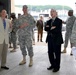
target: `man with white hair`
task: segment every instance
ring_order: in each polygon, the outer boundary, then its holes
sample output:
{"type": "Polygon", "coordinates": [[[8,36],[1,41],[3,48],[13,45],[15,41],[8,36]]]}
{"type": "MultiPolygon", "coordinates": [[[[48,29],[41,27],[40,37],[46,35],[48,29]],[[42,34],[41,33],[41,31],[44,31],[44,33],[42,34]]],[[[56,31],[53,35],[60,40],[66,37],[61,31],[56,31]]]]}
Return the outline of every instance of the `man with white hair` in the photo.
{"type": "Polygon", "coordinates": [[[51,70],[53,69],[53,72],[55,72],[59,71],[60,67],[60,63],[61,53],[61,44],[63,43],[62,32],[62,20],[58,18],[57,11],[55,9],[51,9],[50,14],[52,18],[51,19],[47,21],[45,28],[45,32],[46,30],[48,34],[46,39],[48,44],[48,55],[51,66],[48,68],[46,69],[51,70]]]}
{"type": "Polygon", "coordinates": [[[18,19],[16,26],[16,29],[18,29],[18,34],[19,40],[20,48],[22,52],[23,58],[21,62],[20,61],[19,65],[22,65],[26,63],[26,56],[27,54],[26,49],[27,47],[29,57],[30,59],[29,66],[30,68],[33,64],[33,53],[32,40],[32,31],[35,26],[36,23],[33,17],[28,13],[28,9],[27,5],[24,5],[22,11],[23,9],[23,15],[21,15],[18,19]]]}

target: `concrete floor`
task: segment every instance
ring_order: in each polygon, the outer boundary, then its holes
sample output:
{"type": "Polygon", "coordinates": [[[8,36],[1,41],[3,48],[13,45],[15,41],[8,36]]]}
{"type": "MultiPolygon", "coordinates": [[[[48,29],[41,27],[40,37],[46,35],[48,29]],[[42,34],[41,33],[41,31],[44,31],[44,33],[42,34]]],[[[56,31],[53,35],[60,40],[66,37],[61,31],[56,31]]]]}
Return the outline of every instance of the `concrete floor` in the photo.
{"type": "MultiPolygon", "coordinates": [[[[76,61],[74,56],[70,56],[70,52],[71,50],[69,46],[68,45],[67,52],[66,54],[62,54],[61,57],[61,66],[60,70],[56,73],[51,72],[53,71],[49,71],[48,72],[47,67],[51,66],[50,65],[48,58],[47,49],[47,44],[45,42],[42,43],[38,42],[37,41],[36,45],[33,46],[34,51],[34,55],[33,62],[34,62],[32,67],[28,67],[29,61],[29,59],[28,54],[26,58],[27,61],[25,65],[20,66],[19,63],[21,61],[22,57],[21,52],[19,47],[17,50],[17,52],[11,53],[10,54],[10,49],[8,50],[7,63],[7,67],[8,65],[10,69],[8,70],[0,70],[0,75],[76,75],[76,61]]],[[[62,46],[62,51],[63,49],[63,44],[62,46]]],[[[46,41],[44,39],[43,39],[43,41],[46,41]]]]}

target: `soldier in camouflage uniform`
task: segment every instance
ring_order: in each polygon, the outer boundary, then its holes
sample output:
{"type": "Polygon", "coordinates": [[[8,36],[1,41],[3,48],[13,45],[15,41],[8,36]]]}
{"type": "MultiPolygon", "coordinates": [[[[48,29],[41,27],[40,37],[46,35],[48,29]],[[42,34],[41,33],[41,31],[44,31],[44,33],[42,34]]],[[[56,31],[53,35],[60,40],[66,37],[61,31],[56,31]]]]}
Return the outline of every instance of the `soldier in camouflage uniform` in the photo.
{"type": "Polygon", "coordinates": [[[71,38],[72,47],[76,47],[76,20],[75,20],[72,31],[71,38]]]}
{"type": "Polygon", "coordinates": [[[20,16],[18,20],[16,25],[16,29],[18,29],[18,33],[20,48],[22,52],[23,58],[23,60],[18,64],[21,65],[22,65],[26,63],[26,56],[27,54],[26,49],[27,47],[29,57],[30,57],[29,67],[31,67],[33,64],[33,53],[32,40],[32,31],[35,26],[36,23],[33,17],[29,14],[28,13],[28,9],[27,5],[24,5],[23,8],[23,12],[24,14],[20,16]]]}
{"type": "Polygon", "coordinates": [[[16,44],[17,38],[16,34],[15,27],[17,21],[15,13],[11,13],[12,23],[12,29],[11,36],[11,40],[13,44],[13,50],[9,51],[12,52],[16,52],[16,44]]]}
{"type": "MultiPolygon", "coordinates": [[[[73,10],[69,10],[68,13],[69,18],[67,20],[65,23],[66,23],[66,29],[65,38],[64,47],[64,51],[63,49],[62,53],[66,53],[66,49],[68,44],[69,39],[71,38],[72,30],[75,20],[75,16],[73,16],[73,10]]],[[[72,55],[72,52],[69,54],[72,55]]],[[[71,44],[71,43],[70,42],[70,44],[71,44]]]]}

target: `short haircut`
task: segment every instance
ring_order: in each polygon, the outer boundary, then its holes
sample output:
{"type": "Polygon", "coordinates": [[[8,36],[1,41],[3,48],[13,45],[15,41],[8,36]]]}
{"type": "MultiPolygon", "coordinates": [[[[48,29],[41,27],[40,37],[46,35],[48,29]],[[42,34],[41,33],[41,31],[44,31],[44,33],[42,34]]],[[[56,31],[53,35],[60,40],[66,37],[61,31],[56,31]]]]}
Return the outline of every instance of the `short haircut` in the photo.
{"type": "Polygon", "coordinates": [[[73,14],[73,10],[69,10],[68,12],[72,12],[73,14]]]}
{"type": "Polygon", "coordinates": [[[27,5],[23,5],[23,8],[28,8],[28,6],[27,5]]]}

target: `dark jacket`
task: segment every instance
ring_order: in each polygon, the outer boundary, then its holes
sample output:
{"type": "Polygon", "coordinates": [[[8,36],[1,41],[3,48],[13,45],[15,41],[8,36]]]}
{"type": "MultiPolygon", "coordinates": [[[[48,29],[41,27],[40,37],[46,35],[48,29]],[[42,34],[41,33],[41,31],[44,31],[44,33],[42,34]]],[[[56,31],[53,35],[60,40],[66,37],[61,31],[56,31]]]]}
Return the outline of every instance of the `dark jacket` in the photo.
{"type": "Polygon", "coordinates": [[[47,31],[47,35],[46,42],[48,42],[51,36],[51,41],[52,39],[54,43],[57,44],[62,44],[63,43],[62,32],[62,20],[58,18],[55,18],[54,22],[53,22],[51,26],[52,19],[48,20],[45,26],[45,32],[46,31],[47,31]],[[56,28],[51,30],[52,25],[53,26],[57,27],[56,28]],[[48,24],[49,26],[50,27],[46,27],[48,24]]]}
{"type": "Polygon", "coordinates": [[[43,30],[43,21],[42,20],[38,20],[36,25],[38,29],[39,30],[43,30]]]}

